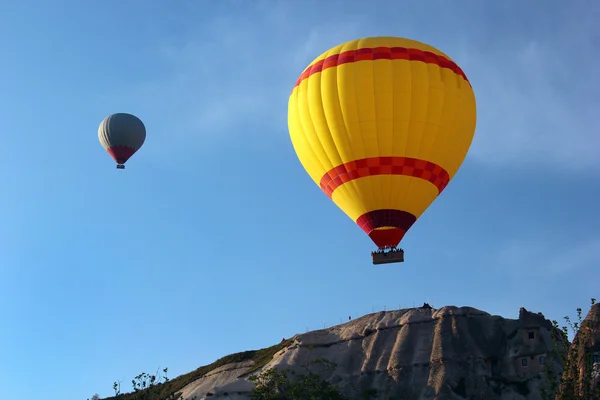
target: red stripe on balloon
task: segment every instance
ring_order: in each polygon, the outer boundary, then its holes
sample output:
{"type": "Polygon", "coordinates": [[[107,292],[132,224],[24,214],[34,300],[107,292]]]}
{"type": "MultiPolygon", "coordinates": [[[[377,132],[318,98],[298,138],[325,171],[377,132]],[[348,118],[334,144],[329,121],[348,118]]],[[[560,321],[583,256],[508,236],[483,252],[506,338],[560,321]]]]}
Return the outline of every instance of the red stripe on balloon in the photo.
{"type": "Polygon", "coordinates": [[[416,221],[416,217],[412,214],[401,210],[383,209],[367,212],[359,217],[356,222],[379,248],[390,247],[396,247],[400,242],[406,233],[416,221]],[[386,227],[388,229],[377,229],[386,227]]]}
{"type": "Polygon", "coordinates": [[[313,75],[326,69],[349,63],[364,61],[371,61],[384,59],[389,60],[399,60],[418,61],[439,66],[441,68],[448,69],[459,75],[470,85],[470,83],[462,69],[454,62],[443,56],[435,54],[431,52],[412,48],[394,47],[376,47],[374,48],[363,48],[332,55],[311,65],[303,72],[295,83],[294,88],[300,85],[301,82],[313,75]]]}
{"type": "Polygon", "coordinates": [[[333,168],[326,173],[320,180],[320,188],[331,198],[335,190],[342,185],[353,180],[369,176],[382,175],[400,175],[409,176],[426,180],[433,184],[438,189],[438,193],[441,193],[449,183],[450,177],[447,171],[437,164],[424,160],[407,157],[393,157],[378,157],[366,158],[348,162],[333,168]]]}
{"type": "Polygon", "coordinates": [[[109,148],[108,147],[107,151],[112,158],[119,164],[123,164],[137,151],[131,147],[125,146],[113,146],[109,148]]]}

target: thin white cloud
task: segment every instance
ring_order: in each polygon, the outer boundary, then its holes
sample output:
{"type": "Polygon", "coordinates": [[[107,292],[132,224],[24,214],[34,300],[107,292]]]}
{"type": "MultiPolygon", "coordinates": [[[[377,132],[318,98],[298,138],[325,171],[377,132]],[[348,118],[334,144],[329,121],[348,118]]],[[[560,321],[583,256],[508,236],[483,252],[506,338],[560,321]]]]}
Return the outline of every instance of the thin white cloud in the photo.
{"type": "Polygon", "coordinates": [[[595,270],[600,263],[600,236],[592,237],[584,241],[572,243],[565,243],[557,238],[542,237],[538,236],[534,238],[528,237],[518,238],[499,247],[497,253],[490,258],[497,261],[494,266],[504,273],[522,277],[528,276],[547,279],[554,282],[561,276],[588,269],[595,270]]]}
{"type": "Polygon", "coordinates": [[[155,56],[160,63],[166,65],[169,73],[161,79],[146,82],[128,89],[123,95],[125,101],[134,102],[151,121],[155,118],[157,122],[154,127],[171,137],[178,137],[189,148],[194,146],[194,137],[201,138],[247,134],[245,127],[251,127],[253,132],[259,128],[264,132],[285,132],[287,128],[287,103],[290,92],[297,78],[310,61],[331,46],[354,37],[360,22],[360,18],[346,18],[343,23],[318,23],[301,25],[296,22],[297,17],[282,3],[272,2],[276,7],[266,8],[260,2],[253,6],[256,19],[235,12],[213,19],[209,25],[202,26],[202,32],[192,32],[182,39],[161,43],[155,56]],[[157,126],[159,120],[168,120],[168,126],[157,126]]]}
{"type": "MultiPolygon", "coordinates": [[[[162,78],[128,89],[123,98],[136,102],[166,135],[178,137],[189,148],[194,146],[192,139],[245,133],[244,127],[260,128],[265,134],[286,132],[287,100],[291,87],[302,70],[312,59],[328,48],[344,41],[378,32],[396,32],[398,22],[392,18],[380,23],[381,13],[339,14],[332,18],[330,10],[299,15],[303,8],[286,1],[259,1],[247,9],[214,17],[210,23],[181,37],[159,44],[156,55],[158,62],[166,64],[168,73],[162,78]],[[157,125],[167,117],[169,126],[157,125]]],[[[450,8],[445,18],[441,12],[436,16],[448,22],[451,18],[463,41],[443,37],[443,27],[437,35],[444,51],[459,62],[473,83],[478,101],[478,127],[471,153],[475,161],[488,166],[520,168],[526,164],[576,171],[600,167],[600,136],[597,132],[600,82],[596,77],[600,61],[595,14],[580,6],[544,37],[515,32],[494,24],[461,24],[456,13],[450,8]],[[482,46],[480,34],[494,39],[482,46]]],[[[408,17],[401,32],[418,32],[419,20],[411,26],[408,17]]],[[[429,31],[419,37],[432,37],[429,31]]]]}
{"type": "MultiPolygon", "coordinates": [[[[474,46],[472,36],[461,44],[459,55],[475,88],[478,102],[478,127],[471,153],[476,161],[495,167],[520,169],[524,166],[537,166],[562,171],[579,171],[600,170],[600,158],[596,156],[600,148],[600,138],[597,127],[600,121],[600,100],[597,95],[600,85],[597,71],[600,64],[599,45],[600,31],[597,27],[600,9],[595,3],[583,1],[575,4],[555,3],[535,12],[540,23],[531,22],[532,27],[524,26],[514,29],[527,19],[521,17],[516,24],[504,29],[491,21],[483,28],[487,41],[474,46]]],[[[516,17],[521,9],[515,8],[516,17]]]]}
{"type": "Polygon", "coordinates": [[[556,48],[557,43],[530,41],[521,45],[513,52],[495,53],[491,52],[471,61],[470,69],[478,100],[478,121],[477,134],[472,147],[472,154],[480,162],[496,166],[521,168],[526,165],[541,165],[562,170],[600,169],[600,159],[597,155],[600,148],[600,137],[596,128],[600,122],[600,101],[595,93],[585,94],[592,87],[598,88],[600,82],[592,70],[573,63],[569,65],[564,53],[570,51],[563,47],[556,48]],[[568,86],[578,82],[587,82],[588,87],[580,88],[568,86]]]}

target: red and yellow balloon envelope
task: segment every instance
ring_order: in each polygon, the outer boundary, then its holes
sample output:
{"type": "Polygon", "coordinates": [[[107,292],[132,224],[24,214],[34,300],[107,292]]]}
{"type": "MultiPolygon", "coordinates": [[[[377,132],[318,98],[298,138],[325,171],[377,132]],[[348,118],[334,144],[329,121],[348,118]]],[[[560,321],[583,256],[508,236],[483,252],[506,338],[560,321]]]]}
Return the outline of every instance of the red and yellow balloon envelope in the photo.
{"type": "Polygon", "coordinates": [[[373,37],[350,41],[333,48],[318,56],[300,75],[289,98],[288,123],[292,143],[301,163],[309,175],[328,197],[365,231],[379,248],[396,247],[414,223],[450,182],[464,160],[473,139],[476,125],[476,103],[473,90],[465,74],[447,55],[428,45],[409,39],[390,37],[373,37]]]}

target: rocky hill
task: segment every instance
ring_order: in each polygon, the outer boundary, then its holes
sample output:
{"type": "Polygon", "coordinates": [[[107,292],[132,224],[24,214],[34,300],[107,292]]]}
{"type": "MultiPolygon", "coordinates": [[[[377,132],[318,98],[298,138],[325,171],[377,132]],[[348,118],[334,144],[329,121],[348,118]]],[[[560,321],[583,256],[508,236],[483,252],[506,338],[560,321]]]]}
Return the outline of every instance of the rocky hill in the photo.
{"type": "Polygon", "coordinates": [[[576,351],[578,375],[581,384],[586,373],[588,368],[592,368],[590,376],[591,381],[589,384],[596,388],[600,386],[600,302],[592,306],[584,320],[582,322],[579,330],[573,341],[573,345],[576,351]]]}
{"type": "MultiPolygon", "coordinates": [[[[358,399],[366,388],[377,389],[377,399],[487,399],[541,399],[540,386],[543,381],[543,366],[554,348],[551,336],[552,324],[540,313],[532,313],[522,308],[517,319],[508,319],[468,307],[447,306],[440,309],[425,307],[373,313],[337,326],[297,335],[272,348],[235,354],[173,380],[170,385],[183,393],[184,399],[248,399],[253,386],[248,377],[266,368],[297,368],[313,359],[324,358],[337,364],[337,369],[323,376],[350,397],[358,399]]],[[[560,370],[560,365],[555,365],[556,370],[560,370]]]]}

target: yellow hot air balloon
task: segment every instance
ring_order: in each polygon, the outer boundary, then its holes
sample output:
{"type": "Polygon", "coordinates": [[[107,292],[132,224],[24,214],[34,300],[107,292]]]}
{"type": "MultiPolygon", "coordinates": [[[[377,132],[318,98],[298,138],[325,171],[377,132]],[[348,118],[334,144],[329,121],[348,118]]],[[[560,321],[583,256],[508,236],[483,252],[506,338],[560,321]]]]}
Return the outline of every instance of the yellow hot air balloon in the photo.
{"type": "Polygon", "coordinates": [[[403,261],[403,251],[396,248],[408,230],[445,188],[462,164],[474,137],[476,122],[476,101],[471,85],[463,71],[446,55],[432,46],[410,39],[391,37],[371,37],[351,41],[337,46],[320,55],[302,72],[293,89],[288,103],[288,125],[292,144],[302,165],[313,180],[331,200],[366,232],[380,250],[372,253],[374,263],[403,261]]]}

